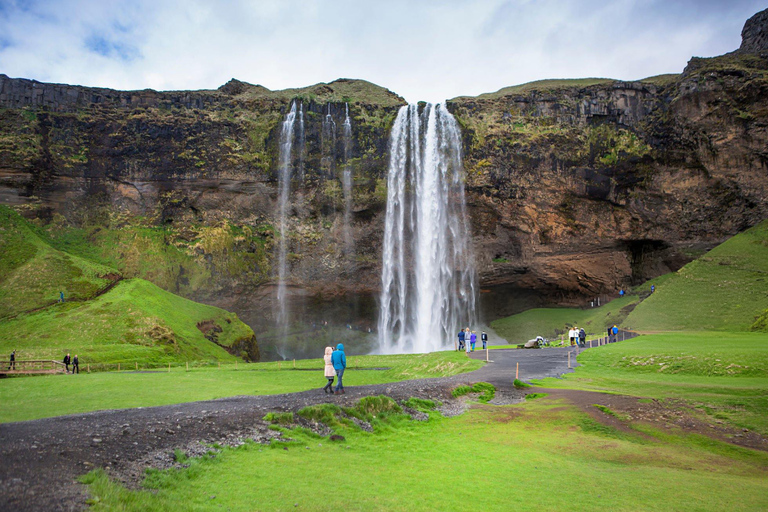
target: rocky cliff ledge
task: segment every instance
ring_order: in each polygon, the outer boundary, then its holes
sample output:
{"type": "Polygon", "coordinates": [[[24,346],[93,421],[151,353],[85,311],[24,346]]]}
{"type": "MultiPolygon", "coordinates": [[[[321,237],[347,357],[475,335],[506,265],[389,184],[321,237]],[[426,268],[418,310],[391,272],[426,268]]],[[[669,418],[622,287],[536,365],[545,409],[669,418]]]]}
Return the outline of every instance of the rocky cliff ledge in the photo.
{"type": "MultiPolygon", "coordinates": [[[[292,294],[314,304],[333,304],[333,297],[344,293],[366,298],[354,302],[370,317],[379,276],[389,129],[403,98],[377,86],[359,80],[342,80],[301,89],[275,91],[233,80],[215,91],[121,91],[44,83],[0,76],[0,199],[33,218],[64,246],[121,267],[126,276],[141,276],[175,292],[231,308],[253,326],[269,315],[272,292],[279,126],[292,101],[301,102],[306,122],[304,150],[296,153],[293,163],[300,172],[293,187],[289,229],[292,294]],[[340,128],[348,104],[352,125],[353,217],[354,256],[342,254],[343,197],[340,181],[344,151],[340,133],[322,129],[328,112],[340,128]]],[[[748,20],[741,49],[729,55],[708,59],[694,58],[680,75],[665,75],[632,82],[597,79],[543,81],[503,89],[495,93],[452,99],[447,104],[462,126],[468,195],[482,286],[509,286],[551,303],[574,303],[678,268],[700,252],[768,216],[768,59],[765,36],[768,19],[765,11],[748,20]]]]}

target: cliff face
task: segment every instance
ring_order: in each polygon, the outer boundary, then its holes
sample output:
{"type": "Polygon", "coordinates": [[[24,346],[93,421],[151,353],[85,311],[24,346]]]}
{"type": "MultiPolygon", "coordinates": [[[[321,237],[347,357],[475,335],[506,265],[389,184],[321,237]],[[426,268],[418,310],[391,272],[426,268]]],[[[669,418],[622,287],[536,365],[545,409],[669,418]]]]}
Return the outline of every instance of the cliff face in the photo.
{"type": "MultiPolygon", "coordinates": [[[[172,92],[118,91],[34,82],[0,76],[0,201],[11,204],[52,231],[68,249],[118,265],[126,276],[146,277],[169,290],[232,309],[253,326],[271,315],[279,130],[292,100],[301,103],[305,116],[305,148],[293,155],[298,176],[292,188],[289,227],[292,295],[320,308],[324,315],[374,317],[375,304],[370,298],[379,284],[389,129],[403,98],[364,81],[342,80],[307,88],[275,92],[234,80],[215,91],[172,92]],[[343,200],[340,176],[344,165],[341,126],[348,103],[352,126],[351,165],[354,176],[352,218],[355,255],[343,256],[343,200]],[[339,294],[357,295],[355,310],[341,310],[333,300],[339,294]],[[329,111],[337,126],[335,135],[322,127],[329,111]]],[[[748,21],[741,50],[713,59],[692,59],[684,73],[631,82],[604,80],[542,81],[472,98],[457,98],[446,103],[462,126],[468,197],[482,286],[535,292],[536,301],[572,303],[677,269],[702,251],[768,216],[768,58],[765,53],[765,11],[748,21]]]]}

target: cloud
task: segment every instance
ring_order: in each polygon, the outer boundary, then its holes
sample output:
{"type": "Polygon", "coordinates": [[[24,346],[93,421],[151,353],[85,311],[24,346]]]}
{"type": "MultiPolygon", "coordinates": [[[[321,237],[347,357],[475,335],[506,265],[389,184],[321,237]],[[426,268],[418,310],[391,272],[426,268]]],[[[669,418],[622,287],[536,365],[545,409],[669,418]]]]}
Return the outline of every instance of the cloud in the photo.
{"type": "Polygon", "coordinates": [[[304,86],[341,77],[362,78],[385,86],[413,101],[424,99],[434,101],[466,94],[477,94],[541,78],[602,76],[629,79],[680,71],[691,56],[714,56],[738,48],[743,21],[764,7],[755,1],[682,0],[677,2],[654,0],[581,1],[551,0],[444,0],[369,2],[346,0],[230,0],[219,2],[199,0],[137,0],[130,2],[79,0],[0,1],[0,73],[42,80],[126,89],[180,89],[215,88],[233,77],[275,89],[304,86]]]}

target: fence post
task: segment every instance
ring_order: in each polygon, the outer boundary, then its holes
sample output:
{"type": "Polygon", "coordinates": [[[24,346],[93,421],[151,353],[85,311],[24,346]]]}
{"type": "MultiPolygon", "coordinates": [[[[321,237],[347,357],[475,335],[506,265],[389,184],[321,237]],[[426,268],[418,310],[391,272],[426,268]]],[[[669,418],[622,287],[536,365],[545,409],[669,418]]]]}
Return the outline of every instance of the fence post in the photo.
{"type": "Polygon", "coordinates": [[[489,350],[486,345],[486,362],[489,362],[489,350]]]}
{"type": "Polygon", "coordinates": [[[514,378],[518,379],[519,377],[519,362],[517,362],[516,365],[516,377],[514,378]]]}
{"type": "Polygon", "coordinates": [[[568,367],[570,370],[571,366],[571,351],[568,351],[568,367]]]}
{"type": "Polygon", "coordinates": [[[189,371],[189,365],[187,360],[186,365],[186,371],[189,371]]]}
{"type": "Polygon", "coordinates": [[[237,371],[238,362],[236,358],[235,363],[235,368],[237,371]]]}
{"type": "Polygon", "coordinates": [[[295,370],[296,366],[296,359],[294,359],[293,362],[293,367],[295,370]]]}
{"type": "Polygon", "coordinates": [[[122,364],[118,363],[118,372],[121,371],[121,365],[122,364]]]}
{"type": "Polygon", "coordinates": [[[168,371],[170,374],[171,368],[171,364],[169,361],[168,366],[168,371]]]}
{"type": "Polygon", "coordinates": [[[592,348],[592,341],[590,338],[589,343],[589,348],[592,348]]]}
{"type": "Polygon", "coordinates": [[[138,370],[138,364],[139,363],[135,362],[135,369],[138,370]]]}
{"type": "Polygon", "coordinates": [[[90,366],[88,362],[87,365],[87,373],[90,373],[90,366]]]}
{"type": "Polygon", "coordinates": [[[282,369],[281,368],[281,363],[282,362],[278,361],[278,370],[282,369]]]}

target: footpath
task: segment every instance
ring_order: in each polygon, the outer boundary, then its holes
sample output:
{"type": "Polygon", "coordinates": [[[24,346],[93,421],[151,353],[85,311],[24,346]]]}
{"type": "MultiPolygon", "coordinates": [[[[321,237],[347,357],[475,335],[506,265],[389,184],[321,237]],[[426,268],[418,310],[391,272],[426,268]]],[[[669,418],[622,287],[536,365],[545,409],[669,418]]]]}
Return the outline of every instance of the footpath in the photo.
{"type": "MultiPolygon", "coordinates": [[[[489,351],[490,363],[477,371],[446,378],[426,379],[367,386],[347,387],[345,395],[327,395],[320,389],[280,395],[245,396],[156,407],[101,411],[22,422],[0,424],[0,510],[82,510],[85,506],[86,488],[76,482],[77,477],[99,466],[129,485],[137,485],[146,466],[167,467],[173,463],[169,455],[177,448],[185,449],[201,443],[235,445],[248,438],[267,443],[273,433],[262,419],[268,411],[297,411],[306,406],[323,403],[351,406],[361,397],[384,394],[399,401],[414,397],[437,400],[444,402],[444,411],[450,414],[463,410],[462,401],[453,399],[450,393],[458,385],[489,381],[498,389],[493,403],[514,403],[524,398],[525,392],[514,388],[513,383],[518,363],[521,380],[555,377],[573,370],[568,368],[568,352],[575,349],[563,347],[531,350],[501,349],[489,351]]],[[[472,358],[485,360],[485,350],[470,353],[472,358]]],[[[570,365],[577,365],[573,353],[570,365]]]]}

